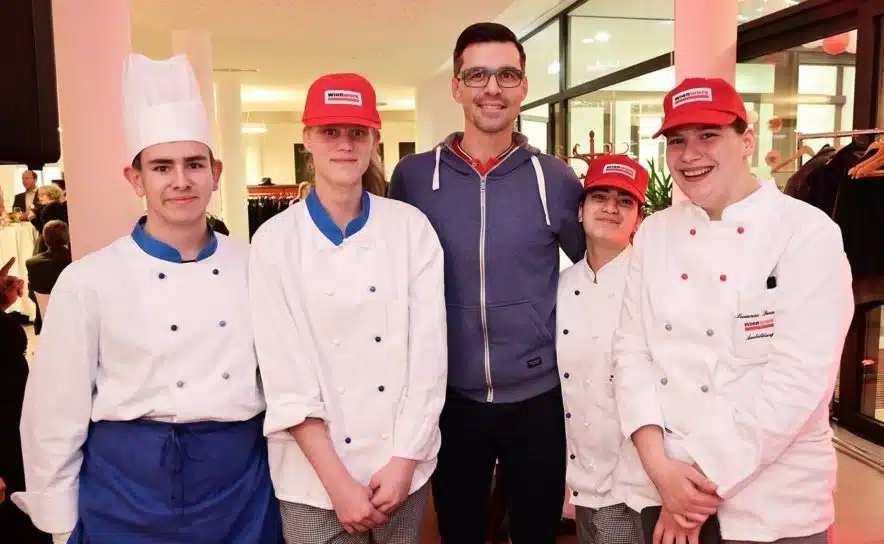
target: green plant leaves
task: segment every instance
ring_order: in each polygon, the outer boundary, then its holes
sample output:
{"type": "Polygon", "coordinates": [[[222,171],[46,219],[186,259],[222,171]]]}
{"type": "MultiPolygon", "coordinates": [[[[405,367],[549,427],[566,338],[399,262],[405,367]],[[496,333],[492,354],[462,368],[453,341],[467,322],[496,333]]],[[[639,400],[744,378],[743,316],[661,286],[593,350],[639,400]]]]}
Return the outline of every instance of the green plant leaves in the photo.
{"type": "Polygon", "coordinates": [[[665,174],[662,167],[658,168],[654,159],[649,159],[648,162],[650,178],[646,196],[645,213],[650,214],[666,208],[670,206],[672,202],[672,183],[670,174],[665,174]]]}

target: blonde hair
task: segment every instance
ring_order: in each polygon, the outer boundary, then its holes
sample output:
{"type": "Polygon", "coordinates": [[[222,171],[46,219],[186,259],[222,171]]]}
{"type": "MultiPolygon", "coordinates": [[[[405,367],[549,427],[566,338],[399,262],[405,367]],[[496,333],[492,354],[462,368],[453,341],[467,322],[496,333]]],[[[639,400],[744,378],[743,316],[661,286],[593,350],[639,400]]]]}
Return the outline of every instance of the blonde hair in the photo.
{"type": "Polygon", "coordinates": [[[61,189],[57,186],[53,184],[48,185],[44,185],[37,188],[37,196],[46,195],[51,201],[56,202],[60,202],[63,197],[63,193],[61,189]]]}
{"type": "MultiPolygon", "coordinates": [[[[366,171],[362,176],[362,186],[365,191],[376,196],[385,197],[387,193],[387,183],[384,170],[379,152],[377,144],[380,139],[379,131],[375,129],[370,129],[374,139],[374,144],[368,167],[366,171]]],[[[315,167],[312,155],[308,155],[307,169],[309,178],[315,178],[315,167]]]]}

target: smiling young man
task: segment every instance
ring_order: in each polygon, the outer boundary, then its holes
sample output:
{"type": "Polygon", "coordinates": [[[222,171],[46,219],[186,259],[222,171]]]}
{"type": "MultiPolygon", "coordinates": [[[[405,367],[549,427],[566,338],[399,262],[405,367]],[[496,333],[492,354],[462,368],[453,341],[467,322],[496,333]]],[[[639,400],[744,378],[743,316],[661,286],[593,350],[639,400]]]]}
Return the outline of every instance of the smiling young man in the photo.
{"type": "Polygon", "coordinates": [[[159,62],[131,54],[124,75],[124,108],[128,155],[124,176],[146,204],[146,213],[128,235],[66,267],[56,283],[27,386],[21,424],[27,490],[11,497],[42,530],[53,534],[55,543],[109,542],[183,544],[202,542],[281,543],[280,512],[273,495],[262,428],[265,404],[257,371],[247,289],[248,246],[215,234],[207,224],[205,211],[223,168],[212,154],[209,124],[189,62],[182,56],[159,62]]]}
{"type": "Polygon", "coordinates": [[[645,469],[662,497],[663,510],[656,527],[654,542],[670,542],[684,533],[696,537],[697,525],[716,512],[724,542],[787,542],[791,544],[824,544],[834,519],[833,494],[836,466],[828,410],[845,336],[853,314],[851,275],[837,225],[817,209],[781,193],[774,184],[760,184],[748,168],[756,143],[742,100],[732,86],[720,79],[687,79],[665,97],[662,133],[667,140],[666,159],[674,181],[688,199],[646,219],[635,237],[621,321],[614,343],[616,398],[624,432],[634,441],[645,469]]]}
{"type": "Polygon", "coordinates": [[[631,248],[631,240],[641,220],[649,178],[647,171],[637,162],[624,155],[606,155],[592,161],[584,181],[585,195],[579,212],[586,237],[586,258],[562,272],[558,288],[557,319],[557,355],[562,384],[568,446],[567,480],[571,504],[575,505],[578,538],[581,544],[644,544],[639,514],[643,508],[660,502],[644,471],[633,445],[621,432],[614,396],[614,362],[611,356],[612,336],[619,320],[631,248]]]}
{"type": "Polygon", "coordinates": [[[465,127],[463,133],[454,133],[432,151],[408,157],[397,165],[391,178],[390,196],[416,206],[427,215],[439,236],[444,252],[448,342],[448,391],[440,422],[442,445],[432,487],[443,541],[447,544],[479,544],[485,542],[491,481],[497,460],[506,481],[505,490],[511,537],[514,543],[544,544],[553,542],[564,496],[565,454],[564,419],[555,350],[555,310],[560,246],[575,263],[584,255],[584,237],[576,216],[583,187],[569,165],[528,145],[527,139],[512,129],[527,91],[524,50],[512,32],[500,24],[479,23],[466,28],[456,42],[451,94],[464,109],[465,127]]]}

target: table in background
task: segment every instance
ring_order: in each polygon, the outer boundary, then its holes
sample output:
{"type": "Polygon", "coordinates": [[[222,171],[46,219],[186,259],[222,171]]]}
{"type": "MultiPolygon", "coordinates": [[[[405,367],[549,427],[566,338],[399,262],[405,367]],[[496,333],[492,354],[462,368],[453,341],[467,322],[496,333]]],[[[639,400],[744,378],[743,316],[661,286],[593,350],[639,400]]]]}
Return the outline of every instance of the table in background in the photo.
{"type": "Polygon", "coordinates": [[[33,256],[34,249],[37,239],[37,230],[29,222],[11,223],[4,227],[0,227],[0,267],[12,257],[16,257],[16,261],[8,274],[21,278],[26,282],[23,297],[16,301],[6,312],[16,311],[26,316],[32,321],[36,318],[36,306],[27,296],[27,281],[26,260],[33,256]]]}

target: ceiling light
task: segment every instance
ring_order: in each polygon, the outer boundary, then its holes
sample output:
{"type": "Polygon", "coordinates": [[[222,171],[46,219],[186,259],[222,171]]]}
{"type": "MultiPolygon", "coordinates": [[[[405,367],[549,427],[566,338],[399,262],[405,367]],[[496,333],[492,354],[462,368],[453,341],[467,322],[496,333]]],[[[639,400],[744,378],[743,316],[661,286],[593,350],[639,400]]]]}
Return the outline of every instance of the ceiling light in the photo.
{"type": "Polygon", "coordinates": [[[560,64],[557,60],[548,66],[548,74],[552,75],[557,74],[559,73],[560,69],[560,64]]]}
{"type": "Polygon", "coordinates": [[[611,37],[609,33],[605,31],[601,31],[595,35],[595,40],[602,42],[606,42],[609,41],[610,37],[611,37]]]}
{"type": "Polygon", "coordinates": [[[244,124],[241,129],[242,134],[266,134],[267,130],[266,126],[262,124],[256,124],[252,123],[250,124],[244,124]]]}
{"type": "Polygon", "coordinates": [[[581,41],[585,44],[594,43],[595,40],[592,38],[585,38],[581,41]]]}

